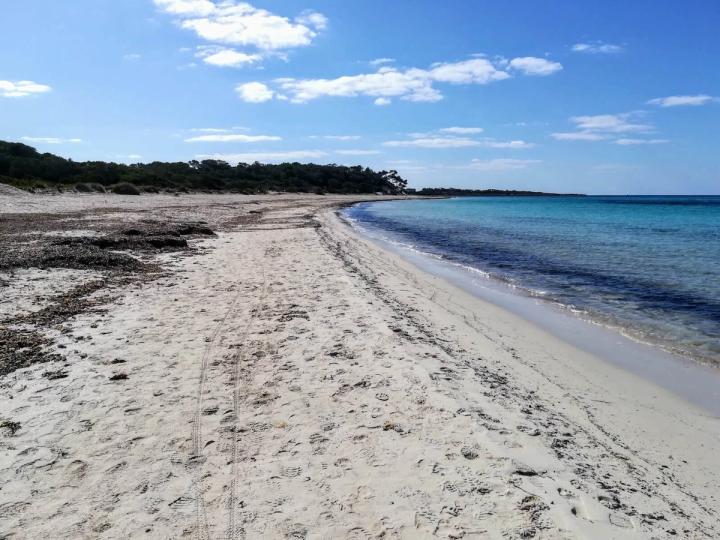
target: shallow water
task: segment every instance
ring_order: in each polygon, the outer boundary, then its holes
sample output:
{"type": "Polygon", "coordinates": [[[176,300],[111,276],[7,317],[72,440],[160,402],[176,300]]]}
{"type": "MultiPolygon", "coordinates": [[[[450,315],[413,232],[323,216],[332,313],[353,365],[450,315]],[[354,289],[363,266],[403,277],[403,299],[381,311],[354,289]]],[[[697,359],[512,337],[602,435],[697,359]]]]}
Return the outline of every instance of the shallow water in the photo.
{"type": "Polygon", "coordinates": [[[348,218],[387,240],[476,270],[513,287],[519,292],[563,306],[588,319],[621,329],[626,334],[682,355],[720,366],[720,197],[594,197],[508,197],[399,201],[362,204],[345,210],[348,218]]]}

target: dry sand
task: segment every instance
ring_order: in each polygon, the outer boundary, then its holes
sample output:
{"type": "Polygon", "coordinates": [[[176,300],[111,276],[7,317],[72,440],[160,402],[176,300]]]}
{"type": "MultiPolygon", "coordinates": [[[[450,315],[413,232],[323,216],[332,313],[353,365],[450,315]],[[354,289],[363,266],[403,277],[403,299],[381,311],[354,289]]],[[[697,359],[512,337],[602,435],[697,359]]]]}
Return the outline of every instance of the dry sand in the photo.
{"type": "MultiPolygon", "coordinates": [[[[17,370],[0,378],[0,419],[7,422],[0,435],[0,537],[15,538],[566,538],[720,538],[720,465],[715,454],[720,442],[720,421],[658,387],[577,350],[512,315],[419,270],[356,235],[334,215],[333,206],[352,201],[352,197],[244,196],[126,197],[0,196],[2,212],[60,213],[81,211],[86,220],[201,219],[220,231],[217,237],[191,239],[192,252],[146,253],[143,259],[162,264],[165,273],[109,288],[114,299],[100,311],[89,309],[44,330],[60,359],[17,370]]],[[[98,279],[98,270],[51,269],[24,269],[0,275],[0,317],[37,311],[80,283],[98,279]]]]}

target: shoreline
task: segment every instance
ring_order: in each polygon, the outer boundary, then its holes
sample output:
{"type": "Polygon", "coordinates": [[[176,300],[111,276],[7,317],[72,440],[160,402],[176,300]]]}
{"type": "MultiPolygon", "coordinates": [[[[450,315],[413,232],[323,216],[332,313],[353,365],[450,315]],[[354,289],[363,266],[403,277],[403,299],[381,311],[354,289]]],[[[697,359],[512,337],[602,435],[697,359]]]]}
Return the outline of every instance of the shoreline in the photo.
{"type": "MultiPolygon", "coordinates": [[[[540,285],[530,286],[521,279],[512,278],[512,272],[484,269],[481,261],[463,262],[457,251],[446,252],[442,247],[426,243],[420,248],[403,234],[356,216],[348,213],[344,218],[356,226],[360,232],[382,243],[387,248],[414,260],[419,268],[436,272],[432,267],[446,266],[450,271],[440,271],[445,275],[454,274],[449,279],[464,288],[475,291],[493,289],[489,294],[480,296],[525,318],[531,317],[536,324],[543,326],[543,317],[534,317],[515,302],[502,300],[503,296],[513,296],[536,301],[548,307],[545,311],[552,315],[558,312],[568,313],[593,325],[608,329],[628,340],[658,350],[665,361],[673,359],[682,364],[699,365],[711,372],[720,374],[720,357],[717,353],[717,347],[704,336],[685,333],[676,331],[691,327],[699,321],[674,321],[674,327],[668,327],[668,321],[647,319],[639,322],[628,315],[633,308],[632,302],[625,302],[625,309],[613,311],[600,304],[585,301],[603,292],[586,290],[584,295],[571,295],[565,298],[550,286],[547,291],[540,285]],[[469,287],[465,284],[469,281],[477,281],[479,286],[469,287]],[[511,295],[503,294],[511,290],[511,295]]],[[[582,348],[581,340],[575,339],[571,332],[559,333],[548,325],[544,328],[582,348]]],[[[623,199],[617,196],[587,196],[588,198],[623,199]]],[[[657,198],[656,196],[627,196],[628,199],[657,198]]],[[[720,394],[716,394],[715,410],[720,406],[720,394]]],[[[373,206],[368,203],[360,203],[356,206],[373,206]]],[[[602,354],[599,350],[596,354],[607,355],[607,351],[602,354]]],[[[593,338],[585,336],[586,341],[593,338]]]]}
{"type": "Polygon", "coordinates": [[[700,407],[720,418],[720,368],[695,358],[665,349],[662,345],[644,341],[631,333],[624,332],[622,327],[602,323],[577,313],[565,306],[528,293],[525,289],[514,287],[472,268],[391,241],[381,236],[381,232],[366,228],[343,215],[341,208],[338,212],[338,218],[359,235],[368,239],[386,251],[394,254],[409,262],[420,271],[430,273],[443,279],[453,286],[509,312],[573,346],[595,357],[600,361],[612,364],[671,391],[688,402],[700,407]]]}
{"type": "MultiPolygon", "coordinates": [[[[603,363],[493,305],[476,298],[357,235],[335,216],[336,208],[351,198],[310,196],[195,196],[175,198],[111,198],[117,210],[97,212],[100,198],[63,199],[39,198],[3,203],[22,211],[58,213],[62,224],[72,210],[80,231],[115,219],[124,226],[145,220],[204,220],[217,236],[189,238],[187,251],[143,252],[139,257],[164,269],[150,280],[110,288],[111,298],[99,309],[87,309],[46,330],[57,358],[0,377],[0,411],[19,428],[0,437],[0,534],[21,537],[219,537],[564,538],[696,538],[720,536],[719,472],[714,454],[720,437],[719,421],[640,377],[603,363]]],[[[3,290],[13,295],[12,309],[31,312],[48,304],[47,298],[97,278],[97,271],[70,272],[52,269],[16,271],[3,290]]]]}

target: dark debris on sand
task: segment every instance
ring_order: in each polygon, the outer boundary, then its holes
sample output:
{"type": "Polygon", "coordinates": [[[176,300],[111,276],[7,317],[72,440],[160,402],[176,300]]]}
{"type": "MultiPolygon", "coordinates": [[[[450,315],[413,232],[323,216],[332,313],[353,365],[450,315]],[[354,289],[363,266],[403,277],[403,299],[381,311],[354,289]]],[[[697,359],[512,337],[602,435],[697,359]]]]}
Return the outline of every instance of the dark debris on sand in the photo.
{"type": "Polygon", "coordinates": [[[49,339],[36,330],[19,329],[7,327],[3,325],[0,328],[0,377],[17,370],[39,363],[62,360],[60,355],[46,352],[51,343],[49,339]]]}
{"type": "Polygon", "coordinates": [[[37,311],[21,315],[6,321],[11,324],[29,324],[37,326],[52,326],[57,325],[77,315],[94,310],[112,300],[108,295],[90,298],[90,296],[108,286],[108,280],[94,280],[73,288],[69,291],[53,298],[49,305],[37,311]]]}
{"type": "Polygon", "coordinates": [[[145,264],[131,255],[109,251],[93,245],[53,243],[48,245],[28,244],[9,244],[0,255],[0,270],[11,270],[21,268],[38,268],[42,269],[55,268],[102,270],[140,271],[146,269],[145,264]]]}
{"type": "Polygon", "coordinates": [[[214,232],[202,222],[172,223],[142,223],[133,227],[107,231],[105,235],[53,237],[41,233],[64,229],[65,223],[56,223],[51,228],[52,222],[38,221],[29,216],[24,232],[20,222],[6,219],[0,220],[0,238],[5,246],[0,255],[0,270],[9,270],[19,268],[38,268],[103,269],[131,272],[158,270],[152,266],[125,252],[130,251],[142,252],[185,250],[189,249],[186,236],[214,236],[214,232]]]}
{"type": "Polygon", "coordinates": [[[104,289],[127,286],[134,282],[151,280],[161,275],[162,267],[148,259],[153,253],[178,251],[193,252],[187,241],[187,237],[214,236],[213,230],[203,221],[164,221],[146,220],[130,223],[122,219],[123,214],[111,209],[94,213],[60,214],[0,214],[0,272],[4,273],[0,282],[0,287],[10,286],[16,270],[29,268],[48,269],[57,268],[100,271],[104,277],[89,281],[51,299],[48,305],[35,312],[12,316],[0,322],[0,376],[39,363],[62,360],[62,356],[49,352],[52,341],[46,337],[46,330],[57,326],[80,314],[99,310],[100,306],[113,299],[108,295],[95,294],[104,289]],[[108,219],[102,215],[109,212],[121,216],[108,219]],[[94,233],[69,235],[71,231],[88,231],[94,233]]]}

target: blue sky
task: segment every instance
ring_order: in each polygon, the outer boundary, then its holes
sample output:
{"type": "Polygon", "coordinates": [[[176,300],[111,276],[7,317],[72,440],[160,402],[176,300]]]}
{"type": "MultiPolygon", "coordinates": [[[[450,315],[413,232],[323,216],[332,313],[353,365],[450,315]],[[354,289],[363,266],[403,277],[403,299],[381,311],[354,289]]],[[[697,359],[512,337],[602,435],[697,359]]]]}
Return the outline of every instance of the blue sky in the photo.
{"type": "Polygon", "coordinates": [[[720,193],[720,38],[720,3],[714,0],[677,2],[653,0],[617,1],[375,1],[303,0],[239,2],[235,0],[6,0],[0,20],[0,139],[20,141],[77,160],[99,159],[127,162],[215,157],[232,161],[291,161],[354,164],[397,170],[415,186],[489,187],[596,193],[720,193]]]}

